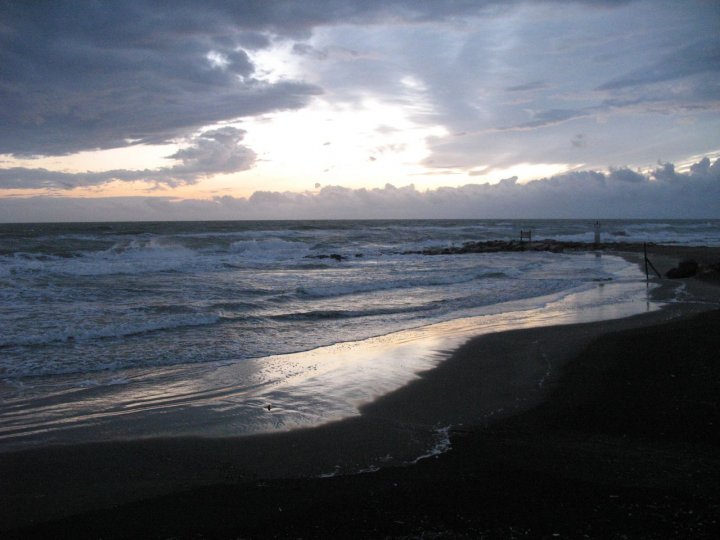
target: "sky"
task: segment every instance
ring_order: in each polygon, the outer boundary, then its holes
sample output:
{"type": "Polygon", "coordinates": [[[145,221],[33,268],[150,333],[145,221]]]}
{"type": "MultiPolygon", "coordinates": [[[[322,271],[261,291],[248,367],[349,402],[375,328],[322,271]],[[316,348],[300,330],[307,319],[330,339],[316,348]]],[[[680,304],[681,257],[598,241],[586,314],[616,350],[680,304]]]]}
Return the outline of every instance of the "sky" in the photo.
{"type": "Polygon", "coordinates": [[[198,219],[423,218],[720,218],[720,2],[713,0],[659,1],[605,0],[514,1],[510,0],[358,0],[61,1],[5,1],[0,2],[0,222],[198,219]]]}

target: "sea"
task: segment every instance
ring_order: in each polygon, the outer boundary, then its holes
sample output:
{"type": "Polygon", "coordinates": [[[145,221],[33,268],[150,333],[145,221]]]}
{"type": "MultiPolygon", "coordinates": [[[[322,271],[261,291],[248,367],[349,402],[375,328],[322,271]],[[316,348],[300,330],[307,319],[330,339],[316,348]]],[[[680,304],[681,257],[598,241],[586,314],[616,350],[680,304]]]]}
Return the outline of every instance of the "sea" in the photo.
{"type": "MultiPolygon", "coordinates": [[[[371,221],[266,221],[0,224],[0,452],[44,444],[189,435],[225,437],[310,427],[358,414],[363,405],[411,381],[446,358],[448,352],[473,336],[505,329],[622,317],[660,308],[649,297],[645,277],[637,265],[609,254],[524,252],[429,256],[407,253],[433,247],[458,246],[468,241],[519,239],[520,230],[533,230],[533,238],[581,241],[593,240],[593,220],[375,220],[371,221]]],[[[654,242],[663,244],[720,246],[720,221],[615,221],[601,221],[602,241],[654,242]]]]}

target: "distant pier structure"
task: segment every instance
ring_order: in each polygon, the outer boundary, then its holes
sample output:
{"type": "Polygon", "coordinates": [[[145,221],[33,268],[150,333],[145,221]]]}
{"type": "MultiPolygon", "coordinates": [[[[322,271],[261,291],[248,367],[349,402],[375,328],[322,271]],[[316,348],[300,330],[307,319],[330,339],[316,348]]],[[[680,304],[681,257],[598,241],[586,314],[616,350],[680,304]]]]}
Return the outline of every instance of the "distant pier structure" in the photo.
{"type": "Polygon", "coordinates": [[[525,230],[521,229],[520,232],[520,242],[522,245],[526,239],[528,243],[528,245],[532,245],[532,231],[531,229],[525,230]]]}
{"type": "Polygon", "coordinates": [[[600,243],[600,223],[601,222],[597,221],[594,224],[594,243],[595,247],[598,247],[600,243]]]}

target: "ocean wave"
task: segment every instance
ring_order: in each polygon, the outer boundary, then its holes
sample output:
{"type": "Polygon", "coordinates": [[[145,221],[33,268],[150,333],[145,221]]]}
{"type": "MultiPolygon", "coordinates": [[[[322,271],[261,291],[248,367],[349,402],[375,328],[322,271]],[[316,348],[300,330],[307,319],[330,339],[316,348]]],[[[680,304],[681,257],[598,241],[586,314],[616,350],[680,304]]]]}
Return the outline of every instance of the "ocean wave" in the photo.
{"type": "Polygon", "coordinates": [[[509,270],[488,269],[481,271],[476,271],[468,275],[435,275],[425,278],[409,278],[358,282],[349,284],[340,284],[321,286],[299,286],[294,290],[299,297],[324,298],[362,294],[399,289],[408,289],[422,287],[432,287],[462,284],[481,279],[493,279],[510,278],[514,273],[509,270]]]}
{"type": "MultiPolygon", "coordinates": [[[[504,302],[528,299],[567,290],[582,282],[597,288],[596,279],[632,280],[637,266],[614,257],[577,254],[513,253],[426,256],[400,254],[406,246],[450,245],[515,227],[511,221],[488,225],[463,222],[455,224],[350,222],[335,224],[223,224],[153,224],[112,227],[73,238],[57,238],[62,245],[55,252],[48,248],[54,236],[34,237],[35,245],[18,236],[12,254],[0,256],[0,365],[0,378],[91,372],[176,364],[231,361],[309,349],[341,341],[349,341],[448,319],[487,313],[504,302]],[[307,255],[328,255],[334,253],[350,256],[342,261],[307,259],[307,255]],[[85,245],[88,249],[68,255],[70,246],[85,245]],[[94,234],[104,240],[96,244],[94,234]]],[[[550,223],[554,232],[586,233],[579,224],[550,223]]],[[[85,226],[77,226],[70,230],[81,234],[85,226]]],[[[695,228],[691,234],[705,234],[705,229],[695,228]]],[[[636,233],[624,222],[623,231],[636,233]]]]}
{"type": "Polygon", "coordinates": [[[121,338],[161,331],[171,330],[186,327],[211,325],[219,322],[223,318],[217,314],[197,314],[193,315],[173,315],[157,320],[131,321],[92,325],[86,321],[76,326],[56,328],[49,328],[44,331],[36,333],[27,333],[21,336],[7,337],[0,338],[0,348],[44,345],[61,342],[87,341],[99,339],[121,338]]]}
{"type": "Polygon", "coordinates": [[[179,271],[188,267],[197,255],[193,250],[177,245],[161,245],[135,241],[116,244],[105,251],[77,253],[72,256],[62,256],[39,253],[25,253],[19,252],[10,257],[3,257],[2,267],[7,274],[16,275],[27,273],[48,273],[58,275],[83,276],[123,275],[165,271],[179,271]]]}
{"type": "MultiPolygon", "coordinates": [[[[601,222],[601,237],[602,241],[619,242],[645,242],[659,244],[697,246],[701,245],[716,246],[720,245],[720,230],[717,225],[711,222],[690,223],[686,222],[673,222],[644,222],[640,223],[626,222],[601,222]]],[[[589,227],[585,230],[568,233],[553,233],[543,234],[541,229],[537,230],[537,239],[546,238],[562,241],[569,241],[592,242],[594,238],[594,231],[589,227]]]]}
{"type": "Polygon", "coordinates": [[[266,318],[270,320],[291,322],[296,321],[310,321],[340,319],[348,319],[377,316],[394,315],[398,315],[406,313],[422,313],[436,308],[444,302],[433,302],[423,305],[415,305],[402,307],[372,308],[361,310],[326,309],[295,312],[267,316],[266,318]]]}
{"type": "Polygon", "coordinates": [[[295,259],[300,258],[309,253],[309,248],[308,244],[298,241],[290,241],[277,238],[268,238],[264,239],[239,240],[232,243],[230,247],[230,252],[241,254],[246,257],[262,260],[270,259],[275,260],[295,259]]]}
{"type": "Polygon", "coordinates": [[[190,273],[203,270],[216,271],[231,269],[242,269],[275,264],[308,264],[304,257],[310,253],[309,245],[301,242],[278,239],[266,239],[238,240],[224,245],[211,241],[200,244],[185,243],[168,238],[153,237],[118,241],[108,248],[100,251],[88,251],[62,255],[34,252],[16,252],[11,255],[0,256],[0,277],[13,275],[47,273],[55,275],[78,276],[135,275],[154,273],[190,273]]]}

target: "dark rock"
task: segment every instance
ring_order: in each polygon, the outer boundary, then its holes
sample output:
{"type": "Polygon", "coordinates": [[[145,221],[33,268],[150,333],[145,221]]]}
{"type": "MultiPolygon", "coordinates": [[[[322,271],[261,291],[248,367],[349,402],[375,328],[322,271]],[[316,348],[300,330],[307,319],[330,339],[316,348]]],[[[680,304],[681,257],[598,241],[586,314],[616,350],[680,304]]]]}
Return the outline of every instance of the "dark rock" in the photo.
{"type": "Polygon", "coordinates": [[[666,277],[672,279],[678,279],[691,277],[697,274],[698,270],[698,263],[694,260],[688,259],[680,262],[678,267],[670,269],[666,274],[666,277]]]}
{"type": "Polygon", "coordinates": [[[303,258],[314,259],[327,259],[329,258],[338,261],[338,262],[343,260],[347,258],[341,255],[337,254],[321,254],[319,255],[307,255],[303,258]]]}
{"type": "MultiPolygon", "coordinates": [[[[459,246],[427,248],[419,251],[408,251],[402,253],[409,254],[436,255],[461,254],[476,254],[502,252],[537,251],[546,251],[556,253],[561,253],[566,251],[605,250],[628,250],[637,251],[644,248],[643,244],[626,242],[615,242],[595,244],[591,243],[562,241],[550,239],[538,239],[531,242],[520,242],[516,240],[496,240],[472,242],[466,242],[459,246]]],[[[656,244],[648,242],[644,247],[650,247],[656,244]]]]}

